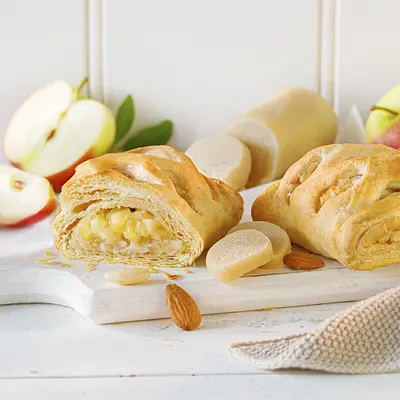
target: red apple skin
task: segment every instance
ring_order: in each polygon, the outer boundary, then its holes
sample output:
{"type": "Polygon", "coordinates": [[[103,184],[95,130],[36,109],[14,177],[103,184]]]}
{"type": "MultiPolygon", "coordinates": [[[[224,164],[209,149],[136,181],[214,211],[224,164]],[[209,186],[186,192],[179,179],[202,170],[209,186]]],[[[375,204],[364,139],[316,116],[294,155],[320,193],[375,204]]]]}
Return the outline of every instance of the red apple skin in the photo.
{"type": "Polygon", "coordinates": [[[57,207],[57,201],[53,194],[51,198],[49,200],[46,206],[41,209],[40,211],[35,214],[17,222],[12,224],[8,224],[4,225],[0,224],[0,227],[11,228],[22,228],[33,224],[36,223],[50,215],[57,207]]]}
{"type": "MultiPolygon", "coordinates": [[[[73,164],[64,170],[57,173],[53,175],[46,177],[49,181],[53,188],[56,193],[59,193],[61,190],[63,185],[74,175],[76,167],[83,162],[93,158],[93,154],[92,150],[90,150],[87,152],[73,164]]],[[[24,170],[19,163],[10,162],[13,166],[19,169],[24,170]]]]}
{"type": "Polygon", "coordinates": [[[93,158],[92,150],[90,150],[86,153],[73,164],[65,169],[64,171],[61,171],[51,176],[47,177],[55,192],[58,193],[61,191],[63,185],[74,175],[76,167],[83,162],[93,158]]]}
{"type": "Polygon", "coordinates": [[[400,123],[397,123],[392,126],[385,132],[373,140],[373,143],[378,144],[382,144],[386,145],[395,149],[400,149],[400,123]]]}

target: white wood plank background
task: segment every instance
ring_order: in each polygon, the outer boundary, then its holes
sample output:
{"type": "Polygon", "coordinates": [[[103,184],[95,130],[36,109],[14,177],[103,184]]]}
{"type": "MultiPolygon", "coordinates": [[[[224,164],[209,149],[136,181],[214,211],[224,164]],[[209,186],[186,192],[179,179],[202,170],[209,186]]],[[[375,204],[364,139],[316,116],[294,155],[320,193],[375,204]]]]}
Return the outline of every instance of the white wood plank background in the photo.
{"type": "Polygon", "coordinates": [[[300,307],[269,311],[223,314],[204,317],[202,328],[191,332],[180,331],[169,319],[152,321],[100,326],[86,321],[70,309],[58,306],[42,305],[0,306],[0,378],[33,377],[67,377],[126,376],[214,374],[257,374],[263,372],[254,367],[231,358],[228,349],[232,342],[266,338],[308,331],[335,312],[349,306],[341,304],[315,306],[314,308],[300,307]]]}
{"type": "Polygon", "coordinates": [[[177,124],[177,133],[172,143],[183,149],[198,137],[222,131],[235,116],[287,86],[302,86],[319,90],[328,99],[333,101],[340,116],[344,116],[352,105],[356,104],[365,119],[371,105],[393,85],[399,82],[400,55],[393,46],[399,36],[397,19],[400,9],[398,0],[293,0],[273,1],[207,0],[200,2],[149,0],[145,2],[137,0],[14,0],[0,3],[0,55],[2,70],[0,78],[0,139],[14,109],[36,88],[55,78],[65,79],[75,84],[89,72],[91,93],[102,100],[104,88],[107,102],[113,107],[128,93],[132,93],[138,101],[138,126],[164,118],[172,118],[177,124]]]}
{"type": "Polygon", "coordinates": [[[398,42],[400,38],[400,30],[398,19],[400,12],[400,2],[396,0],[337,0],[336,13],[336,56],[335,79],[335,106],[340,116],[344,117],[351,106],[356,103],[364,119],[368,116],[369,110],[382,95],[394,85],[400,82],[400,52],[393,47],[393,41],[398,42]]]}
{"type": "MultiPolygon", "coordinates": [[[[0,120],[0,146],[5,129],[12,114],[20,104],[32,91],[54,79],[65,79],[76,86],[87,75],[86,22],[86,0],[13,0],[0,2],[0,120]]],[[[0,162],[5,159],[0,148],[0,162]]]]}
{"type": "Polygon", "coordinates": [[[31,400],[40,398],[40,400],[78,400],[108,400],[112,399],[125,400],[139,399],[144,400],[162,399],[215,400],[227,399],[232,400],[257,399],[272,400],[372,400],[380,399],[389,400],[397,400],[399,391],[398,375],[372,376],[332,376],[321,374],[298,374],[283,373],[279,374],[260,375],[198,376],[101,378],[89,379],[21,379],[0,381],[0,397],[6,399],[31,400]]]}
{"type": "Polygon", "coordinates": [[[142,399],[226,399],[311,400],[315,399],[334,400],[375,400],[379,398],[387,400],[397,399],[400,388],[399,374],[367,376],[335,375],[305,372],[287,372],[267,373],[230,358],[226,348],[232,341],[251,340],[309,331],[326,318],[350,305],[336,304],[205,317],[204,328],[193,332],[182,332],[167,320],[154,321],[150,323],[132,323],[103,327],[90,324],[68,309],[61,307],[42,305],[0,307],[0,398],[24,400],[52,400],[56,397],[61,400],[82,399],[90,400],[129,399],[136,397],[142,399]]]}
{"type": "Polygon", "coordinates": [[[207,0],[199,1],[171,0],[167,2],[163,0],[104,0],[104,79],[105,101],[114,107],[129,92],[136,98],[138,127],[168,117],[176,123],[176,133],[171,143],[183,149],[199,137],[222,132],[235,117],[284,88],[295,86],[317,89],[319,77],[319,9],[317,0],[263,0],[207,0]]]}

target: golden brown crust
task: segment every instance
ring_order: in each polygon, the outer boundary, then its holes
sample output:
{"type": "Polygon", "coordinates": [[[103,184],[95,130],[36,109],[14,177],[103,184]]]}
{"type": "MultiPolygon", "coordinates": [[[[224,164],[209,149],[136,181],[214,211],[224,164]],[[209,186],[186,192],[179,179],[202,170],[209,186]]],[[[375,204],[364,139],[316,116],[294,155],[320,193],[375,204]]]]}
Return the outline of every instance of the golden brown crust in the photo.
{"type": "Polygon", "coordinates": [[[190,159],[182,153],[170,146],[152,146],[121,153],[111,153],[85,162],[78,166],[74,176],[63,187],[60,197],[61,209],[54,223],[55,246],[68,257],[91,261],[140,265],[180,266],[189,265],[200,255],[203,250],[209,247],[222,237],[235,225],[240,221],[243,213],[243,199],[238,193],[220,181],[208,178],[200,174],[190,159]],[[115,256],[96,254],[71,246],[70,241],[74,226],[88,212],[104,208],[112,208],[119,206],[145,209],[162,219],[165,226],[179,236],[187,245],[187,250],[175,255],[155,258],[143,256],[129,259],[115,256]]]}
{"type": "Polygon", "coordinates": [[[263,193],[254,201],[252,208],[252,216],[254,220],[262,220],[275,223],[287,231],[292,242],[319,254],[336,259],[347,267],[357,269],[371,269],[390,264],[400,262],[400,152],[383,145],[355,145],[348,144],[322,146],[311,151],[291,167],[282,179],[267,187],[263,193]]]}

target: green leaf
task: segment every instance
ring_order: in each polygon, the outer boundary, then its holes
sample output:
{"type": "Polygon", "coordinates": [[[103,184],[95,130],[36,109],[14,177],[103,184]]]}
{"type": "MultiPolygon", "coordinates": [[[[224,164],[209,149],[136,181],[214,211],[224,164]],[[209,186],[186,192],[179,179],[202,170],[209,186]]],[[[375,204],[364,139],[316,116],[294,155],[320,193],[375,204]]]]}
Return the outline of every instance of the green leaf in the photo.
{"type": "Polygon", "coordinates": [[[116,144],[127,134],[128,134],[132,127],[134,122],[135,116],[135,108],[132,96],[128,95],[124,100],[119,107],[117,111],[116,118],[116,134],[114,142],[116,144]]]}
{"type": "Polygon", "coordinates": [[[130,138],[125,142],[121,148],[122,151],[127,151],[135,148],[148,146],[155,145],[162,145],[167,144],[169,140],[172,135],[173,127],[172,121],[168,120],[164,120],[158,124],[144,129],[137,132],[134,136],[130,138]]]}

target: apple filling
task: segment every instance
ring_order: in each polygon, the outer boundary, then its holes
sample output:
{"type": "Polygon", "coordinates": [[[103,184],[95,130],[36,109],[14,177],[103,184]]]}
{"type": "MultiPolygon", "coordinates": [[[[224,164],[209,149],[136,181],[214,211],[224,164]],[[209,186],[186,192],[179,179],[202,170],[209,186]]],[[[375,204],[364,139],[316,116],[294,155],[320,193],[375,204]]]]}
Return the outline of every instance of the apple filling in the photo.
{"type": "Polygon", "coordinates": [[[366,247],[377,245],[389,245],[400,242],[400,227],[398,222],[394,219],[381,224],[378,224],[369,228],[362,238],[363,246],[366,247]]]}
{"type": "Polygon", "coordinates": [[[89,250],[95,249],[104,252],[110,252],[124,254],[144,254],[157,255],[165,253],[171,255],[178,253],[183,248],[183,242],[165,228],[160,219],[149,212],[144,210],[125,208],[116,208],[109,210],[104,210],[96,211],[82,218],[77,225],[76,229],[79,242],[83,247],[89,250]]]}

